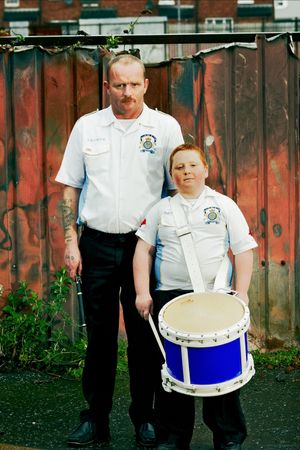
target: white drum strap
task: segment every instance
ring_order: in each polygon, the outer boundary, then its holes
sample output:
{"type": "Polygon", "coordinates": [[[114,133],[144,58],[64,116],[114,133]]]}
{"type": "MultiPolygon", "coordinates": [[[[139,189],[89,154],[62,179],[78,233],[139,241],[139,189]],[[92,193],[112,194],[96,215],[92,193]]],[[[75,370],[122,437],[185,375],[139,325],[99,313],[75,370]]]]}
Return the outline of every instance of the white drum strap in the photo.
{"type": "Polygon", "coordinates": [[[194,244],[191,233],[191,228],[187,221],[185,213],[181,205],[180,201],[180,197],[177,195],[171,198],[170,203],[174,217],[176,225],[176,233],[180,240],[182,246],[185,259],[190,277],[194,292],[205,292],[205,286],[202,277],[197,256],[195,251],[194,244]]]}
{"type": "Polygon", "coordinates": [[[229,286],[228,273],[230,262],[228,257],[226,256],[225,255],[220,266],[217,273],[214,283],[213,291],[223,290],[231,291],[231,289],[229,286]]]}
{"type": "MultiPolygon", "coordinates": [[[[205,292],[205,287],[201,273],[198,259],[196,254],[195,247],[192,237],[191,228],[187,221],[186,215],[182,206],[179,195],[177,195],[171,198],[170,202],[176,225],[176,233],[180,240],[182,246],[185,259],[190,277],[194,292],[205,292]]],[[[229,259],[225,256],[221,264],[214,282],[214,291],[223,290],[229,287],[227,278],[229,265],[229,259]]]]}

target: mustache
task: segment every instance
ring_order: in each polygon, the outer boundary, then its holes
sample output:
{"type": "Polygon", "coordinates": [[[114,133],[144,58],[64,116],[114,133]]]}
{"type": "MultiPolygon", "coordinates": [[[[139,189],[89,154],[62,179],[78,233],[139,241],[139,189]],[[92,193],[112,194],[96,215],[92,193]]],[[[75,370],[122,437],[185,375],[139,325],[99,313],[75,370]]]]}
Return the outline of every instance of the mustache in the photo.
{"type": "Polygon", "coordinates": [[[123,103],[128,103],[134,100],[134,98],[130,96],[131,97],[125,97],[120,101],[123,103]]]}

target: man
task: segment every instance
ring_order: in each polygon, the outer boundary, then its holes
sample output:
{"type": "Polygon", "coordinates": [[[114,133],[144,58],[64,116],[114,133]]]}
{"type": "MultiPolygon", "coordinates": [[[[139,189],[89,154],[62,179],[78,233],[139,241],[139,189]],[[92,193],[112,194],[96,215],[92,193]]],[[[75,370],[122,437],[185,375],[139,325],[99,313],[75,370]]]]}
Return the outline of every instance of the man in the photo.
{"type": "Polygon", "coordinates": [[[155,432],[153,426],[153,395],[155,386],[154,363],[151,350],[153,337],[149,325],[139,315],[135,307],[135,294],[132,270],[132,260],[137,239],[135,233],[147,211],[159,200],[165,183],[169,189],[174,189],[168,173],[168,158],[172,149],[184,141],[178,121],[170,116],[148,108],[143,101],[149,82],[145,77],[145,69],[142,62],[131,55],[119,55],[110,61],[108,67],[108,80],[103,83],[110,100],[110,107],[84,116],[77,121],[70,135],[60,170],[56,179],[65,185],[63,197],[63,211],[65,234],[65,262],[72,279],[78,272],[82,277],[82,287],[88,337],[88,344],[82,381],[84,396],[88,404],[88,409],[81,412],[79,426],[69,435],[68,445],[81,446],[94,442],[105,443],[110,439],[109,416],[111,412],[116,370],[119,314],[119,300],[121,301],[128,343],[128,364],[130,379],[131,404],[129,414],[136,431],[137,444],[152,448],[155,444],[155,432]],[[79,246],[77,232],[77,217],[83,228],[79,246]]]}

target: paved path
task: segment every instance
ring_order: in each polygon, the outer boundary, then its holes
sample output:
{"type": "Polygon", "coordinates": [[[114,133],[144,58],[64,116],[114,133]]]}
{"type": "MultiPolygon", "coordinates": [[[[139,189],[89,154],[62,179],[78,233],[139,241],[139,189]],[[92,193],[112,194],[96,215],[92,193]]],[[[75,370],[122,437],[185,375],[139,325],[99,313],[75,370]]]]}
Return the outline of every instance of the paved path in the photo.
{"type": "Polygon", "coordinates": [[[19,447],[10,445],[2,444],[0,442],[0,450],[40,450],[35,448],[29,447],[31,448],[27,447],[19,447]]]}
{"type": "MultiPolygon", "coordinates": [[[[0,450],[67,450],[66,441],[67,436],[78,421],[78,412],[84,406],[80,382],[29,372],[31,373],[20,373],[0,374],[0,450]]],[[[300,387],[300,368],[285,373],[282,369],[257,369],[256,374],[241,391],[241,398],[247,421],[249,435],[243,446],[243,450],[299,450],[300,434],[300,409],[299,405],[300,387]]],[[[117,378],[111,422],[112,442],[106,448],[110,450],[136,450],[132,426],[128,415],[129,395],[128,376],[125,374],[117,378]]],[[[202,419],[202,399],[196,398],[196,421],[191,450],[212,450],[212,436],[202,419]]]]}

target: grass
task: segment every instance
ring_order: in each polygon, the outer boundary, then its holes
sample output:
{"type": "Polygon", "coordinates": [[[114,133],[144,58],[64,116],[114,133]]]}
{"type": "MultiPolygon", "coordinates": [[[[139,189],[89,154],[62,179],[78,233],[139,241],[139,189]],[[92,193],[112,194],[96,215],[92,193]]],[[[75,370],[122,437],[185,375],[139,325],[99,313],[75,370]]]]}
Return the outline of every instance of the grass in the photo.
{"type": "Polygon", "coordinates": [[[124,339],[119,339],[118,346],[118,354],[117,371],[118,373],[122,373],[127,372],[128,367],[127,362],[127,341],[124,339]]]}
{"type": "Polygon", "coordinates": [[[256,367],[263,366],[270,369],[277,368],[285,368],[290,369],[300,367],[300,348],[294,347],[294,346],[287,349],[280,350],[276,351],[265,352],[261,352],[258,350],[252,351],[252,355],[254,360],[256,367]]]}

